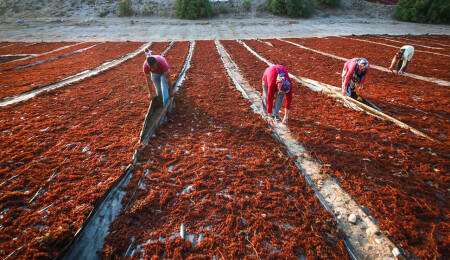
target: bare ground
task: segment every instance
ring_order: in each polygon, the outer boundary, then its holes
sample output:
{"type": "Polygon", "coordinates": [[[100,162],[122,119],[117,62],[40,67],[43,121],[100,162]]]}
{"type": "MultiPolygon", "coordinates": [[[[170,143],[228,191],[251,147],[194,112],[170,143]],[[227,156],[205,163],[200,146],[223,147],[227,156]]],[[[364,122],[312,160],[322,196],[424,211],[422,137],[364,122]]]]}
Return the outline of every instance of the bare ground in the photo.
{"type": "Polygon", "coordinates": [[[0,35],[1,41],[154,41],[180,40],[268,38],[285,37],[316,37],[347,35],[376,34],[450,34],[450,25],[415,24],[397,21],[391,18],[396,7],[369,3],[359,0],[343,0],[340,9],[317,9],[314,16],[308,19],[296,19],[274,16],[262,10],[262,4],[252,7],[251,11],[244,11],[237,5],[226,13],[217,15],[210,19],[196,20],[184,20],[176,18],[171,8],[160,9],[160,13],[146,16],[137,14],[131,17],[122,18],[113,13],[109,13],[106,17],[100,18],[98,14],[100,8],[80,8],[70,12],[65,10],[64,15],[52,15],[47,12],[40,15],[30,15],[29,11],[15,12],[5,12],[0,18],[0,35]]]}
{"type": "Polygon", "coordinates": [[[301,37],[349,35],[376,34],[450,34],[450,26],[444,25],[431,25],[400,22],[390,19],[371,18],[367,19],[361,18],[351,18],[339,16],[317,17],[309,19],[294,19],[273,17],[265,18],[216,18],[208,20],[197,20],[193,21],[168,18],[73,18],[42,20],[27,20],[11,22],[2,22],[0,26],[0,38],[4,41],[125,41],[155,41],[178,40],[223,39],[252,38],[301,37]]]}

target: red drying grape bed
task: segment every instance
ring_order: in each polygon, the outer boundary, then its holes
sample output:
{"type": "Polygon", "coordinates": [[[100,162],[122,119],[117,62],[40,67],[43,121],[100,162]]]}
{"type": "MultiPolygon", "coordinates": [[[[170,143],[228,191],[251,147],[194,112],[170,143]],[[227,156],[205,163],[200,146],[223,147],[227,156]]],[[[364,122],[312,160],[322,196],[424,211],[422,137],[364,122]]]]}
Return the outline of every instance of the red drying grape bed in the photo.
{"type": "Polygon", "coordinates": [[[195,46],[192,63],[182,87],[176,96],[177,106],[174,113],[169,114],[169,122],[163,125],[138,160],[143,163],[129,186],[124,203],[130,203],[128,208],[124,209],[113,224],[101,254],[102,258],[123,257],[135,237],[132,249],[141,249],[134,257],[184,259],[210,259],[214,256],[229,259],[242,259],[249,255],[257,255],[263,259],[272,258],[295,258],[303,255],[309,258],[348,258],[343,242],[330,214],[324,210],[294,163],[288,156],[282,144],[272,138],[260,116],[253,113],[249,103],[235,87],[227,75],[212,41],[198,41],[195,46]],[[194,248],[191,243],[178,237],[169,238],[179,230],[182,223],[187,227],[187,233],[198,235],[203,232],[203,240],[194,248]],[[147,168],[150,174],[142,176],[147,168]],[[141,177],[142,185],[136,187],[141,177]],[[137,187],[139,192],[132,197],[137,187]]]}
{"type": "Polygon", "coordinates": [[[41,42],[39,43],[20,43],[20,45],[11,43],[0,46],[0,55],[15,54],[38,54],[46,52],[63,47],[69,45],[75,44],[75,42],[41,42]]]}
{"type": "MultiPolygon", "coordinates": [[[[381,44],[385,44],[395,46],[400,46],[408,44],[413,46],[416,50],[443,54],[450,55],[450,49],[448,45],[449,37],[444,35],[417,36],[411,35],[401,35],[397,36],[389,35],[363,35],[361,36],[346,36],[349,38],[355,38],[375,42],[381,44]]],[[[439,66],[438,62],[436,60],[435,64],[439,66]]]]}
{"type": "MultiPolygon", "coordinates": [[[[412,78],[395,75],[372,68],[369,72],[362,95],[386,113],[402,121],[440,141],[450,144],[450,138],[448,102],[450,94],[450,88],[446,86],[441,86],[433,83],[412,78]]],[[[342,69],[345,62],[341,60],[332,58],[312,51],[299,48],[289,43],[277,40],[268,40],[274,47],[255,40],[244,41],[253,49],[258,51],[263,56],[275,63],[291,63],[291,72],[297,75],[315,80],[335,86],[340,87],[342,69]]],[[[349,39],[342,39],[330,38],[324,39],[314,38],[300,39],[287,39],[298,44],[307,43],[307,47],[346,58],[365,57],[371,62],[371,58],[378,52],[382,56],[382,50],[373,47],[372,52],[360,51],[364,55],[357,56],[358,52],[354,50],[354,46],[343,43],[349,39]]],[[[437,77],[444,77],[449,74],[442,71],[440,73],[436,72],[437,77]]],[[[360,46],[361,50],[367,49],[364,42],[357,42],[360,46]]],[[[412,61],[426,63],[418,58],[412,61]]],[[[385,55],[386,60],[390,60],[389,56],[385,55]]],[[[383,64],[375,63],[375,65],[383,66],[383,64]]],[[[367,43],[369,49],[371,44],[367,43]]]]}
{"type": "MultiPolygon", "coordinates": [[[[386,38],[378,37],[373,37],[369,38],[363,37],[354,36],[350,37],[335,37],[294,39],[295,42],[310,48],[328,53],[349,59],[356,57],[365,57],[372,64],[387,68],[390,66],[392,59],[402,46],[413,43],[403,40],[403,43],[397,42],[383,42],[386,38]],[[396,47],[390,47],[376,43],[383,43],[396,47]],[[361,39],[367,41],[354,40],[361,39]]],[[[413,57],[407,68],[406,72],[423,76],[445,80],[450,80],[448,64],[445,60],[449,58],[444,56],[436,50],[432,49],[427,49],[420,46],[413,46],[415,50],[413,57]]],[[[391,77],[397,77],[392,74],[387,73],[391,77]]]]}
{"type": "MultiPolygon", "coordinates": [[[[340,103],[320,93],[299,86],[294,88],[294,101],[289,127],[297,138],[302,141],[310,152],[326,165],[326,171],[340,181],[343,188],[348,192],[379,221],[380,228],[384,231],[403,247],[409,256],[413,254],[421,258],[448,255],[449,233],[448,219],[449,213],[446,196],[449,183],[448,173],[449,165],[448,146],[435,143],[415,135],[408,131],[386,122],[356,111],[346,108],[340,103]]],[[[325,56],[316,54],[304,55],[299,48],[299,52],[303,55],[299,60],[295,54],[297,49],[289,51],[283,46],[278,45],[274,48],[258,41],[244,41],[265,58],[284,65],[295,75],[310,77],[320,81],[329,83],[340,81],[340,75],[323,71],[325,64],[330,67],[335,64],[334,60],[328,57],[329,61],[323,60],[325,56]],[[313,69],[307,69],[305,63],[309,64],[313,69]]],[[[244,75],[256,89],[260,90],[260,77],[267,65],[259,60],[236,41],[222,41],[225,47],[244,75]]],[[[338,71],[337,67],[330,71],[338,71]]]]}
{"type": "Polygon", "coordinates": [[[63,58],[47,62],[34,66],[11,71],[0,71],[0,99],[22,93],[26,91],[57,82],[58,81],[86,70],[94,68],[106,62],[111,61],[120,57],[139,48],[144,43],[136,42],[108,42],[76,54],[67,56],[63,58]]]}
{"type": "Polygon", "coordinates": [[[54,58],[79,50],[92,46],[99,43],[91,42],[84,42],[86,43],[81,43],[53,52],[44,55],[40,55],[36,57],[30,58],[23,60],[5,63],[4,64],[0,64],[0,69],[1,71],[15,68],[21,66],[27,65],[44,60],[54,58]]]}
{"type": "MultiPolygon", "coordinates": [[[[39,256],[52,259],[68,243],[86,218],[97,200],[123,172],[125,167],[131,162],[133,151],[137,148],[140,132],[148,105],[148,92],[141,68],[145,55],[140,55],[112,69],[94,77],[61,89],[42,94],[31,100],[12,106],[0,108],[1,133],[0,140],[1,191],[0,200],[2,216],[2,231],[0,235],[1,250],[0,257],[5,257],[21,247],[15,254],[21,258],[31,258],[39,256]],[[39,190],[40,193],[33,202],[28,203],[39,190]]],[[[172,47],[172,52],[181,55],[170,64],[175,78],[178,74],[188,51],[189,43],[179,42],[172,47]]],[[[160,53],[168,46],[168,42],[152,44],[151,48],[156,53],[160,53]]]]}
{"type": "MultiPolygon", "coordinates": [[[[136,257],[210,259],[214,256],[228,259],[263,258],[349,259],[342,236],[330,214],[324,210],[283,146],[274,139],[260,115],[254,114],[249,103],[235,87],[228,76],[212,41],[196,41],[191,64],[184,82],[175,96],[176,106],[164,123],[141,151],[123,202],[125,206],[112,225],[100,254],[100,258],[136,257]],[[196,234],[197,245],[176,236],[182,224],[186,227],[186,236],[196,234]]],[[[13,258],[53,258],[69,243],[100,197],[119,177],[132,159],[149,101],[145,78],[142,73],[143,54],[98,75],[17,104],[0,108],[0,257],[4,258],[14,252],[13,258]]],[[[416,256],[422,259],[441,258],[450,254],[448,193],[449,143],[448,88],[432,83],[371,70],[364,96],[389,114],[446,143],[442,145],[423,138],[390,123],[348,108],[323,94],[294,83],[294,99],[289,127],[295,137],[305,145],[311,155],[324,164],[324,171],[334,177],[378,223],[381,230],[411,257],[416,256]]],[[[54,82],[134,51],[144,43],[105,43],[81,53],[15,71],[1,71],[2,79],[13,85],[1,83],[0,94],[4,97],[54,82]]],[[[286,66],[291,73],[340,87],[340,74],[344,62],[276,40],[268,40],[274,47],[255,40],[244,41],[266,59],[286,66]]],[[[386,67],[393,55],[375,44],[337,38],[314,39],[288,39],[312,48],[347,58],[366,55],[373,64],[386,67]],[[355,43],[362,48],[355,52],[355,43]]],[[[268,66],[235,41],[221,41],[247,80],[260,92],[262,71],[268,66]]],[[[178,76],[188,53],[190,42],[175,42],[165,55],[170,64],[173,80],[178,76]]],[[[428,46],[449,46],[449,37],[429,37],[395,36],[399,39],[409,38],[428,46]]],[[[449,78],[448,71],[434,65],[416,53],[408,71],[417,63],[435,72],[442,79],[449,78]]],[[[87,47],[88,43],[27,60],[7,63],[24,65],[87,47]]],[[[28,43],[1,43],[0,48],[17,55],[28,43]]],[[[155,55],[168,48],[169,42],[155,42],[150,48],[155,55]]],[[[419,69],[415,74],[425,76],[419,69]]]]}

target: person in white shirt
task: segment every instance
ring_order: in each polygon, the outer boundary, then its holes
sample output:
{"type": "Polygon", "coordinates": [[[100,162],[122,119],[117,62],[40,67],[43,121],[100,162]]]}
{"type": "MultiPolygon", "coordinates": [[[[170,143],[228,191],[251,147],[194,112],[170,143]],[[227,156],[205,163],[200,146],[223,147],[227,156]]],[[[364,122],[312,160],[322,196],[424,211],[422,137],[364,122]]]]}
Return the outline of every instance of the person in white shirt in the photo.
{"type": "Polygon", "coordinates": [[[407,66],[409,62],[412,58],[414,53],[414,47],[409,45],[404,45],[406,46],[401,47],[400,51],[396,53],[396,54],[392,60],[389,70],[393,71],[393,70],[396,65],[396,73],[399,74],[404,74],[407,68],[407,66]]]}

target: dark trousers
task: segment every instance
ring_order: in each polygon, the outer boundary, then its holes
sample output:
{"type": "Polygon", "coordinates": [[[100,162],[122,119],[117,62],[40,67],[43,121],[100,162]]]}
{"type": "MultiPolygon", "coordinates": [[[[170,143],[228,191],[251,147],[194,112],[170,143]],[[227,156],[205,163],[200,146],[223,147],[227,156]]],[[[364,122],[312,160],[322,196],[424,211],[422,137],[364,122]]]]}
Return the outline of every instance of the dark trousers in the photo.
{"type": "MultiPolygon", "coordinates": [[[[400,60],[397,65],[396,72],[397,70],[397,74],[399,72],[403,64],[404,60],[400,60]]],[[[406,71],[409,61],[406,61],[406,65],[405,66],[401,72],[405,73],[404,72],[406,71]]]]}

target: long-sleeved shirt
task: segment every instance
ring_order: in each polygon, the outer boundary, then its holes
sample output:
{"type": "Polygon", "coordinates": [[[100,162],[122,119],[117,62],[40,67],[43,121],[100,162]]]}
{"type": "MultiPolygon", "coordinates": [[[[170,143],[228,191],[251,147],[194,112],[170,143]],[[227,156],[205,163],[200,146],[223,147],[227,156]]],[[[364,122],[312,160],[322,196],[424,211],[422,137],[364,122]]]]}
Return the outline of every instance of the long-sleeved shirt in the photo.
{"type": "Polygon", "coordinates": [[[343,91],[347,89],[347,86],[352,78],[355,77],[358,79],[360,84],[364,84],[366,80],[370,66],[370,65],[362,76],[358,76],[356,72],[355,74],[355,69],[357,65],[357,60],[360,58],[354,58],[352,59],[347,61],[344,66],[342,74],[342,89],[343,91]]]}
{"type": "Polygon", "coordinates": [[[275,94],[278,90],[276,82],[278,74],[277,67],[282,70],[285,74],[285,76],[291,85],[291,87],[288,93],[286,93],[286,109],[290,109],[291,107],[293,89],[291,80],[285,67],[281,65],[273,65],[268,67],[265,71],[263,76],[263,80],[266,86],[268,87],[266,105],[267,103],[267,111],[268,113],[272,113],[275,94]]]}
{"type": "Polygon", "coordinates": [[[157,69],[155,70],[151,70],[150,66],[147,63],[147,61],[144,62],[143,67],[143,71],[145,74],[149,74],[151,71],[151,73],[160,74],[167,72],[170,68],[168,63],[164,57],[157,55],[152,56],[157,60],[157,69]]]}

